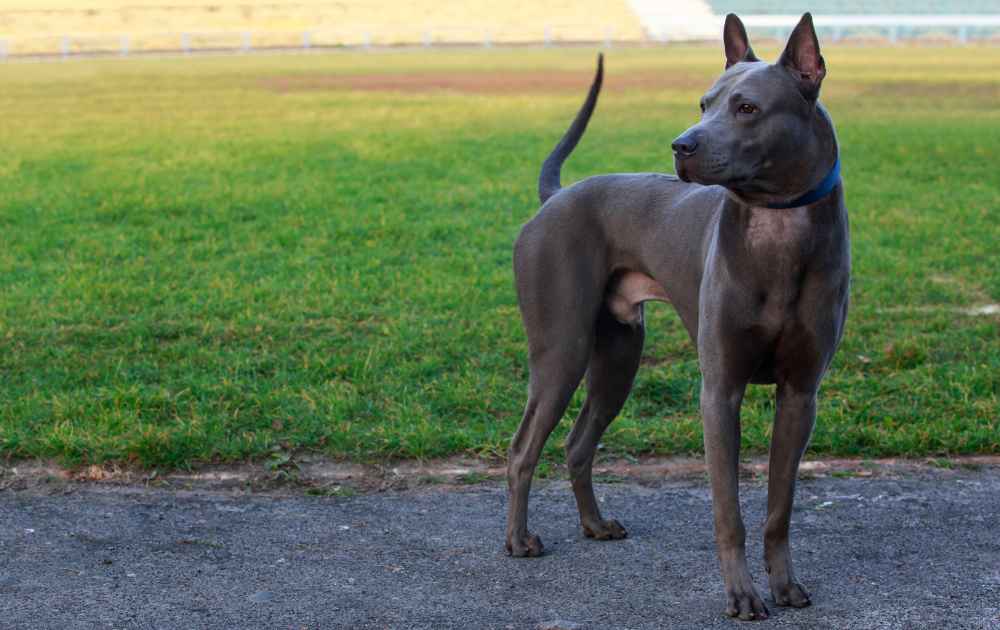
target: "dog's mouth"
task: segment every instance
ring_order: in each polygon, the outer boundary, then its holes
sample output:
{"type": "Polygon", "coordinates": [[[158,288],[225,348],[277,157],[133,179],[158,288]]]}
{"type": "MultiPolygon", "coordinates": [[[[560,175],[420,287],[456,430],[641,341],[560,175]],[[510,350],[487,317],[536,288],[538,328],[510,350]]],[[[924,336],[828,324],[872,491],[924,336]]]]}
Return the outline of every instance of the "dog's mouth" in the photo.
{"type": "Polygon", "coordinates": [[[675,169],[678,176],[680,180],[686,183],[691,183],[692,181],[688,173],[688,170],[685,162],[679,158],[675,157],[675,169]]]}
{"type": "Polygon", "coordinates": [[[716,160],[707,164],[675,155],[675,170],[679,178],[686,183],[696,183],[704,185],[726,184],[728,179],[725,175],[728,170],[728,163],[716,160]]]}

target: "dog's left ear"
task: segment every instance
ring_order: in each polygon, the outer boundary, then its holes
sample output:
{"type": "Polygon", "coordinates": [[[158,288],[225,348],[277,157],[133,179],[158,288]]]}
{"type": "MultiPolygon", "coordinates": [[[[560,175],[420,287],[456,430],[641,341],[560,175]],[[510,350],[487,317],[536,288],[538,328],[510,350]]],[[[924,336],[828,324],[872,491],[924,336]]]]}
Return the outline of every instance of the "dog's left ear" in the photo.
{"type": "Polygon", "coordinates": [[[821,83],[826,73],[825,62],[821,54],[818,39],[815,31],[811,14],[807,12],[803,16],[793,31],[782,54],[779,59],[778,64],[788,70],[796,80],[804,97],[810,101],[815,101],[818,97],[821,83]]]}

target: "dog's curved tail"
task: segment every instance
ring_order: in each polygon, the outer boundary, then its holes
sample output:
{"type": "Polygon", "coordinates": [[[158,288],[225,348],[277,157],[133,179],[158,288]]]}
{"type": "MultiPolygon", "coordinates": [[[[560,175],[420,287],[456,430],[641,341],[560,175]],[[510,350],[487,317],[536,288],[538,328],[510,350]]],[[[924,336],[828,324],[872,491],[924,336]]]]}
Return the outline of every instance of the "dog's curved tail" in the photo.
{"type": "Polygon", "coordinates": [[[603,79],[603,54],[599,54],[596,73],[587,97],[584,103],[566,133],[543,163],[539,178],[539,197],[542,205],[561,188],[560,175],[562,164],[574,149],[585,131],[597,102],[603,79]]]}

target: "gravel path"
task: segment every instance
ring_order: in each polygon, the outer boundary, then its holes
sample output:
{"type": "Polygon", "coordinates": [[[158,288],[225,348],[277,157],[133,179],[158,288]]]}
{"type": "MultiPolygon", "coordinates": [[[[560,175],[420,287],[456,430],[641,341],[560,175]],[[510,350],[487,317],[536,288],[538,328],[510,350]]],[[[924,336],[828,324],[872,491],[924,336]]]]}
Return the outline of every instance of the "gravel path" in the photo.
{"type": "MultiPolygon", "coordinates": [[[[606,514],[619,519],[631,532],[626,541],[594,542],[580,536],[571,494],[565,482],[539,483],[532,497],[531,523],[549,549],[542,559],[512,560],[502,552],[505,491],[496,483],[339,497],[284,496],[208,491],[186,492],[71,484],[54,493],[40,489],[0,492],[0,627],[21,629],[132,628],[732,628],[737,623],[722,616],[723,595],[714,550],[708,492],[704,481],[601,484],[598,489],[606,514]]],[[[812,592],[814,605],[805,610],[777,609],[759,627],[844,629],[857,628],[1000,628],[1000,467],[891,478],[825,478],[801,481],[792,531],[798,575],[812,592]]],[[[760,589],[766,589],[760,539],[766,492],[760,481],[742,484],[751,565],[760,589]]]]}

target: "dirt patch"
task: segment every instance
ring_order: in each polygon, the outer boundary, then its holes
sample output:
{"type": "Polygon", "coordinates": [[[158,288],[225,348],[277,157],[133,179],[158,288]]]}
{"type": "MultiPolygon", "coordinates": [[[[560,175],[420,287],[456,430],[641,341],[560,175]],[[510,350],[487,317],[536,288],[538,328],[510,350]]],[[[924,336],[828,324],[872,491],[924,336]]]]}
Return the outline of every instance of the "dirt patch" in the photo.
{"type": "MultiPolygon", "coordinates": [[[[584,93],[594,77],[590,71],[491,71],[474,71],[353,74],[310,74],[273,76],[260,79],[258,84],[261,89],[279,94],[322,91],[351,91],[413,93],[446,92],[484,94],[525,94],[584,93]]],[[[1000,101],[1000,83],[986,82],[913,82],[903,81],[867,85],[853,84],[864,96],[898,99],[914,98],[925,99],[964,97],[975,100],[1000,101]]],[[[606,74],[603,91],[702,91],[710,87],[716,77],[692,72],[671,72],[659,70],[637,70],[606,74]]]]}
{"type": "MultiPolygon", "coordinates": [[[[488,482],[499,483],[506,477],[503,461],[464,458],[424,461],[408,461],[371,465],[334,461],[320,456],[304,455],[292,458],[279,468],[262,463],[205,466],[193,471],[158,472],[112,466],[66,469],[50,462],[26,461],[0,467],[0,488],[46,494],[69,492],[78,485],[96,486],[126,492],[152,488],[180,491],[215,491],[346,496],[361,493],[420,488],[449,489],[488,482]]],[[[947,476],[977,468],[1000,468],[1000,456],[983,455],[948,458],[903,459],[816,459],[803,461],[800,470],[800,478],[853,477],[947,476]]],[[[671,457],[607,458],[594,464],[594,476],[602,481],[629,480],[645,484],[702,478],[708,473],[701,457],[671,457]]],[[[741,476],[748,479],[764,479],[767,474],[767,457],[757,456],[741,462],[741,476]]],[[[561,466],[548,471],[553,478],[566,479],[566,473],[561,466]]]]}
{"type": "MultiPolygon", "coordinates": [[[[317,91],[359,91],[415,93],[445,91],[466,93],[515,94],[574,92],[584,93],[594,76],[590,72],[550,71],[506,72],[502,71],[472,72],[458,72],[408,73],[404,74],[304,75],[274,76],[263,79],[259,83],[263,89],[278,93],[287,93],[317,91]]],[[[635,90],[703,90],[711,85],[712,79],[699,74],[670,73],[650,70],[629,72],[606,77],[603,88],[612,91],[635,90]]]]}

